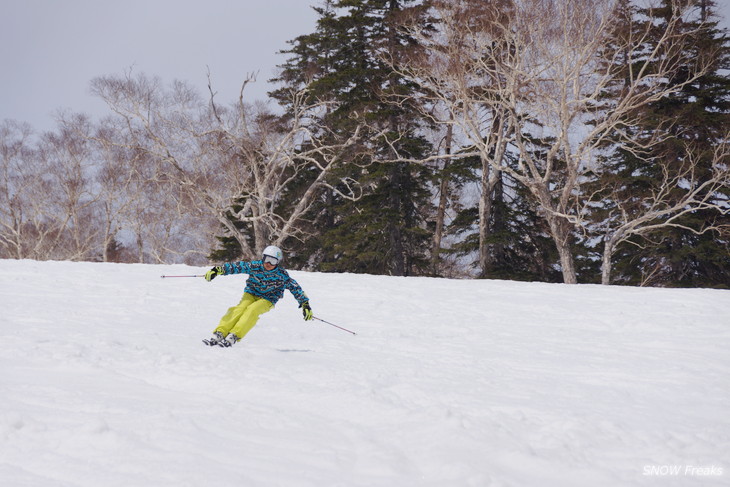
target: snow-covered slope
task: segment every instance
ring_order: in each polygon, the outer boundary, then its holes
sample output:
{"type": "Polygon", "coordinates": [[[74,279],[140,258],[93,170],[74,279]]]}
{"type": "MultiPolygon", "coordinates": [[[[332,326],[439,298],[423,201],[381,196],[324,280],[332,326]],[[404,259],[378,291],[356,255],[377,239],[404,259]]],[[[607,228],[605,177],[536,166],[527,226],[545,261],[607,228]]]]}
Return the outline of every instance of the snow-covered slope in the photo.
{"type": "Polygon", "coordinates": [[[289,293],[234,349],[206,348],[202,343],[225,310],[239,300],[245,277],[227,275],[207,284],[203,279],[159,279],[161,274],[201,273],[188,267],[21,261],[0,261],[0,486],[435,486],[533,486],[730,485],[730,291],[673,290],[410,278],[292,272],[311,298],[315,316],[358,331],[356,337],[319,322],[305,322],[289,293]]]}

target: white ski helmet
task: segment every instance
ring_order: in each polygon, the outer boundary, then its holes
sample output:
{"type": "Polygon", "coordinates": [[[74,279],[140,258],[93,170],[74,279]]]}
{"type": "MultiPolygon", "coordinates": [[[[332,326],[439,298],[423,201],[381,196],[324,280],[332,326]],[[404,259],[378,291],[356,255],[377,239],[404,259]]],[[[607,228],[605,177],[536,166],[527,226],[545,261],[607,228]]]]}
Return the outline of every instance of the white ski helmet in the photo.
{"type": "Polygon", "coordinates": [[[275,246],[269,246],[264,249],[263,254],[264,257],[268,256],[277,259],[278,262],[281,262],[283,259],[283,253],[280,248],[279,248],[275,246]]]}

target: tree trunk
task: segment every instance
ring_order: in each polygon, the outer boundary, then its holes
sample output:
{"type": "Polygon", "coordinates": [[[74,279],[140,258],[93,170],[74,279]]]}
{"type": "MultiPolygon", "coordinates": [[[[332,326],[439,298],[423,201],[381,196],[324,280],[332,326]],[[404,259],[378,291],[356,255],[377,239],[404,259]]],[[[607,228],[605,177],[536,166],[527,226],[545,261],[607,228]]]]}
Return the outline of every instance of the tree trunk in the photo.
{"type": "Polygon", "coordinates": [[[438,265],[442,239],[446,208],[448,201],[449,175],[447,170],[451,162],[450,158],[453,132],[453,126],[448,124],[445,140],[445,153],[447,157],[444,160],[444,165],[442,169],[442,173],[439,191],[440,191],[439,205],[437,209],[436,222],[433,245],[431,256],[431,260],[432,274],[438,275],[438,265]]]}
{"type": "Polygon", "coordinates": [[[572,254],[569,245],[565,244],[559,247],[558,249],[560,257],[562,272],[564,283],[569,284],[577,284],[577,277],[572,254]]]}
{"type": "Polygon", "coordinates": [[[260,216],[266,213],[266,208],[259,209],[258,206],[262,204],[258,202],[252,205],[252,213],[253,219],[252,224],[254,232],[254,248],[252,250],[255,256],[260,256],[264,249],[268,243],[267,237],[268,237],[267,227],[260,216]]]}
{"type": "Polygon", "coordinates": [[[564,284],[577,284],[577,278],[570,240],[572,227],[566,220],[558,216],[550,215],[548,218],[549,228],[559,254],[560,261],[564,284]]]}
{"type": "Polygon", "coordinates": [[[482,156],[481,193],[479,203],[479,259],[480,277],[487,277],[491,269],[491,262],[489,248],[487,241],[490,236],[490,222],[492,207],[491,193],[493,188],[490,184],[490,163],[482,156]]]}
{"type": "MultiPolygon", "coordinates": [[[[404,177],[408,178],[404,163],[394,163],[389,174],[391,187],[390,202],[391,210],[396,219],[402,219],[404,210],[402,190],[405,184],[404,177]]],[[[400,221],[391,221],[389,231],[391,248],[394,255],[393,274],[397,276],[407,276],[406,255],[400,221]]],[[[388,26],[388,49],[390,57],[395,59],[397,54],[397,32],[394,22],[388,26]]],[[[392,113],[389,117],[389,127],[392,133],[398,133],[398,122],[396,114],[392,113]]],[[[398,0],[390,0],[388,8],[388,15],[391,15],[398,10],[398,0]]],[[[395,152],[391,149],[391,157],[396,158],[395,152]]]]}
{"type": "Polygon", "coordinates": [[[602,260],[601,273],[602,273],[601,284],[604,285],[608,285],[610,284],[612,265],[612,257],[614,246],[612,240],[607,240],[605,243],[602,260]]]}
{"type": "MultiPolygon", "coordinates": [[[[493,226],[492,230],[493,234],[500,234],[504,232],[506,227],[506,217],[504,209],[505,205],[504,200],[504,184],[503,179],[504,175],[501,171],[496,177],[496,182],[493,188],[492,216],[493,226]]],[[[492,244],[492,267],[495,263],[499,264],[504,262],[505,246],[503,242],[492,244]]]]}
{"type": "MultiPolygon", "coordinates": [[[[393,275],[398,276],[406,276],[405,254],[403,242],[403,236],[400,225],[398,221],[391,221],[389,225],[389,230],[390,244],[393,255],[393,275]]],[[[402,184],[401,165],[404,163],[396,163],[391,166],[390,182],[391,186],[390,197],[390,210],[398,217],[402,215],[403,206],[400,191],[402,184]]]]}
{"type": "Polygon", "coordinates": [[[138,231],[136,241],[138,255],[137,259],[138,263],[145,263],[144,260],[144,251],[143,238],[141,232],[142,231],[138,231]]]}

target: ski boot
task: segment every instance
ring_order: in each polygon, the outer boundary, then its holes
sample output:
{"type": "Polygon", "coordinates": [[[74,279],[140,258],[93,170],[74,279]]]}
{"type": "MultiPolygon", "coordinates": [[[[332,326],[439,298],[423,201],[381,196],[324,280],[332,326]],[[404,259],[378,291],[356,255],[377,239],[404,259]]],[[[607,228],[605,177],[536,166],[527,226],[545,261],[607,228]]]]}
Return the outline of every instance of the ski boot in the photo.
{"type": "Polygon", "coordinates": [[[217,331],[213,333],[213,337],[212,337],[208,339],[204,339],[203,342],[204,343],[209,346],[213,346],[217,345],[221,342],[224,341],[225,338],[221,332],[217,331]]]}
{"type": "Polygon", "coordinates": [[[240,337],[239,339],[235,334],[231,333],[232,334],[229,334],[225,340],[221,340],[218,344],[219,346],[227,348],[233,346],[236,342],[240,341],[240,337]]]}

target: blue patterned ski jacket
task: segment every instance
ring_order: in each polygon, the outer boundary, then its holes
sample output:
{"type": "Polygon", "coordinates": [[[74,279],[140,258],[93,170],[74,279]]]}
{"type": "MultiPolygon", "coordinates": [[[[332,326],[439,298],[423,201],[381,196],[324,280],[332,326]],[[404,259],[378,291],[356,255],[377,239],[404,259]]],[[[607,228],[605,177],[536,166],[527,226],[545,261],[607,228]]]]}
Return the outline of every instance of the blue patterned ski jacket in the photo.
{"type": "Polygon", "coordinates": [[[268,272],[263,266],[263,261],[257,260],[258,261],[227,263],[223,264],[224,275],[237,274],[248,274],[245,291],[244,292],[266,299],[275,305],[283,296],[285,288],[289,290],[298,302],[300,307],[310,300],[296,281],[290,277],[287,271],[279,266],[268,272]]]}

